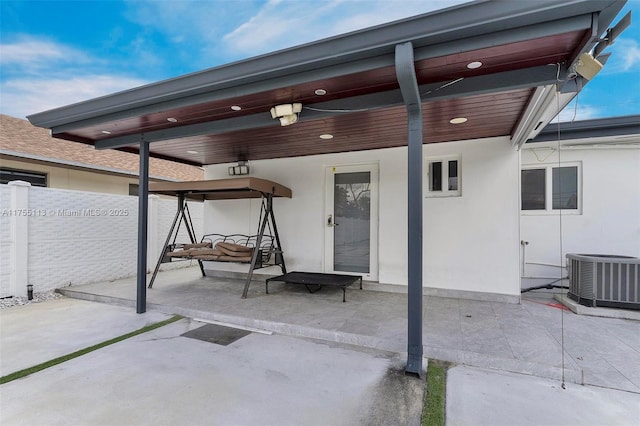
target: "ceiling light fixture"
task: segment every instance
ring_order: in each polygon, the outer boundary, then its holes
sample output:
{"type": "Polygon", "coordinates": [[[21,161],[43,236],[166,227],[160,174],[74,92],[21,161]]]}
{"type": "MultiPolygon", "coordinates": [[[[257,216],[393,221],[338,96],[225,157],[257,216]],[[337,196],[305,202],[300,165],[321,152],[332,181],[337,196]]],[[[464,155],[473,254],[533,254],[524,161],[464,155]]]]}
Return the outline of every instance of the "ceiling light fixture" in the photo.
{"type": "Polygon", "coordinates": [[[482,62],[478,61],[474,61],[467,64],[467,68],[470,69],[475,69],[480,68],[483,64],[482,62]]]}
{"type": "Polygon", "coordinates": [[[330,140],[328,139],[333,139],[334,136],[331,134],[322,134],[318,137],[321,139],[330,140]]]}
{"type": "Polygon", "coordinates": [[[189,154],[198,154],[198,151],[190,150],[185,151],[189,154]]]}
{"type": "Polygon", "coordinates": [[[240,111],[242,108],[243,107],[236,105],[230,106],[231,110],[236,111],[240,111]]]}
{"type": "Polygon", "coordinates": [[[327,91],[324,89],[316,89],[314,93],[319,96],[321,96],[326,95],[327,91]]]}
{"type": "Polygon", "coordinates": [[[273,107],[270,111],[273,119],[279,118],[281,126],[287,126],[296,123],[298,120],[298,115],[302,109],[302,103],[294,103],[292,104],[284,104],[273,107]]]}
{"type": "Polygon", "coordinates": [[[101,133],[106,135],[110,135],[111,133],[111,132],[106,130],[102,130],[101,133]]]}
{"type": "Polygon", "coordinates": [[[172,117],[170,117],[166,119],[168,120],[166,121],[173,123],[175,123],[179,120],[177,119],[172,117]]]}
{"type": "Polygon", "coordinates": [[[469,120],[465,117],[458,117],[451,119],[449,122],[452,124],[461,124],[466,122],[469,120]]]}

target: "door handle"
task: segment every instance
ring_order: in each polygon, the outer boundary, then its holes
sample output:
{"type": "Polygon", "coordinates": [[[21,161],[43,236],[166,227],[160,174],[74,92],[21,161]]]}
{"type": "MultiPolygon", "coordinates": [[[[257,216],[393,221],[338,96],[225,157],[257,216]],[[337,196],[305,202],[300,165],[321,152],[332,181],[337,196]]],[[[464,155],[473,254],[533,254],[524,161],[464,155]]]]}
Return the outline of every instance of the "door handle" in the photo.
{"type": "Polygon", "coordinates": [[[330,214],[327,219],[327,227],[332,227],[340,225],[336,223],[334,221],[333,215],[330,214]]]}

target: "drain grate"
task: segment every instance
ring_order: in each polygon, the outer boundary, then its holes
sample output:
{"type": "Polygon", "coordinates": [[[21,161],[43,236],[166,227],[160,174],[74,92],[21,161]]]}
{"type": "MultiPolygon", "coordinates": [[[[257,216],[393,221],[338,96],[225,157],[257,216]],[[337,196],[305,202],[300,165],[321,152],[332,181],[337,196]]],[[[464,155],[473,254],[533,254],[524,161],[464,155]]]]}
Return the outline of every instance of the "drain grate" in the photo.
{"type": "Polygon", "coordinates": [[[204,326],[194,329],[182,334],[182,336],[220,345],[226,346],[250,334],[250,331],[213,324],[206,324],[204,326]]]}

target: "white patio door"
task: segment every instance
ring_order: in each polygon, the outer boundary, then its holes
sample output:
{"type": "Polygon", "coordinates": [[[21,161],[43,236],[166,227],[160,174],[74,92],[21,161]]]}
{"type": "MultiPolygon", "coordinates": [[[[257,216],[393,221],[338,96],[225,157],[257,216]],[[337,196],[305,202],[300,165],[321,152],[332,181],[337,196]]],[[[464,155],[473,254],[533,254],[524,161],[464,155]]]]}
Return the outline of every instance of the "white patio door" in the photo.
{"type": "Polygon", "coordinates": [[[378,164],[369,164],[367,165],[341,166],[326,167],[326,208],[324,221],[325,235],[325,246],[324,269],[326,273],[352,274],[362,275],[365,280],[378,281],[378,164]]]}

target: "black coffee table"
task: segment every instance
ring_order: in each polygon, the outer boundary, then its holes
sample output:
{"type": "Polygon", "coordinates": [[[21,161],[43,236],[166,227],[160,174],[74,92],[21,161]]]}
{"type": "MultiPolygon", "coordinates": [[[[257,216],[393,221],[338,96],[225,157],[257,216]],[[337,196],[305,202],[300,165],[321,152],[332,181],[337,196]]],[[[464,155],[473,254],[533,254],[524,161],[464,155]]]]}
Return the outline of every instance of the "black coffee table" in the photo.
{"type": "Polygon", "coordinates": [[[357,281],[360,281],[360,288],[362,291],[362,276],[353,275],[335,274],[321,273],[301,272],[296,271],[270,278],[266,280],[266,293],[269,294],[268,285],[270,281],[278,281],[288,283],[304,285],[310,293],[314,293],[319,290],[324,286],[340,287],[343,291],[343,302],[346,302],[346,288],[357,281]]]}

